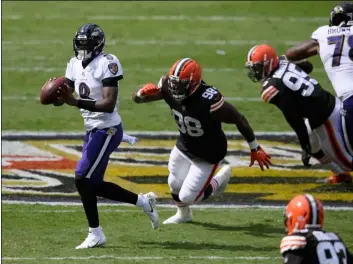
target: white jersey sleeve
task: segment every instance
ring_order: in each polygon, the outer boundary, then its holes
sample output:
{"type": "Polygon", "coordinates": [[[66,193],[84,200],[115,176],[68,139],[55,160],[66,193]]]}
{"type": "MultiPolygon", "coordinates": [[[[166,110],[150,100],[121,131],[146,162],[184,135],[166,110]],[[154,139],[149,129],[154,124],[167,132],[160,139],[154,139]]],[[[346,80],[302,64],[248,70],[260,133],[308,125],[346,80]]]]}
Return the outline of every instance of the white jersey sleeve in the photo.
{"type": "Polygon", "coordinates": [[[115,55],[109,54],[105,54],[104,57],[105,58],[101,60],[101,74],[99,78],[101,81],[107,78],[118,77],[119,80],[123,79],[123,70],[119,60],[118,59],[115,55]]]}
{"type": "Polygon", "coordinates": [[[326,32],[328,27],[329,26],[324,26],[320,27],[312,33],[312,34],[311,38],[318,41],[323,40],[324,37],[325,39],[325,35],[324,32],[326,32]]]}
{"type": "Polygon", "coordinates": [[[66,70],[65,75],[66,78],[72,81],[75,81],[74,78],[73,66],[73,62],[74,58],[71,58],[70,61],[67,62],[67,66],[66,70]]]}

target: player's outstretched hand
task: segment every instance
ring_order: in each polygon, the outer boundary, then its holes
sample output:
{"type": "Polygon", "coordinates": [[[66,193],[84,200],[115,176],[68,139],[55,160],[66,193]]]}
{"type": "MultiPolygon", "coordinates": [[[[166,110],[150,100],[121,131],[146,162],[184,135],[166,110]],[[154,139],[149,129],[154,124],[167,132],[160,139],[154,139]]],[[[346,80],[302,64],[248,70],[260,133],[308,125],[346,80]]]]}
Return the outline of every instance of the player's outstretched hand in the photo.
{"type": "Polygon", "coordinates": [[[256,149],[252,149],[251,152],[251,160],[249,166],[250,167],[252,167],[254,165],[255,161],[257,161],[262,171],[263,169],[264,171],[264,164],[268,170],[272,164],[271,159],[271,157],[260,147],[262,146],[258,146],[256,149]]]}
{"type": "Polygon", "coordinates": [[[77,106],[77,100],[69,90],[66,86],[62,87],[59,87],[57,93],[57,98],[61,101],[69,105],[73,106],[77,106]]]}
{"type": "Polygon", "coordinates": [[[152,83],[147,83],[149,84],[145,84],[138,92],[137,95],[140,97],[151,95],[153,95],[159,92],[160,90],[156,85],[152,83]]]}

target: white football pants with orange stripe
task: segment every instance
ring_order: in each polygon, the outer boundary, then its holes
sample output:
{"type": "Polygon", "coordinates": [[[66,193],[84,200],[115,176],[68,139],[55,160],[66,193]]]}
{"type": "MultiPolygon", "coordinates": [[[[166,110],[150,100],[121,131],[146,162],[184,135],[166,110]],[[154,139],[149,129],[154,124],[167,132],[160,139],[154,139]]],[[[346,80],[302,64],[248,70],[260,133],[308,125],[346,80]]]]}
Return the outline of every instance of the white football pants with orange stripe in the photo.
{"type": "Polygon", "coordinates": [[[317,149],[317,141],[319,144],[319,148],[324,152],[326,157],[331,163],[331,169],[336,175],[345,172],[349,172],[353,171],[353,158],[346,149],[344,143],[344,137],[340,129],[341,116],[340,113],[340,103],[338,99],[336,99],[336,104],[334,110],[331,114],[328,120],[326,120],[324,124],[317,128],[313,130],[311,137],[310,135],[312,151],[316,153],[315,149],[317,149]]]}
{"type": "Polygon", "coordinates": [[[211,184],[215,185],[215,189],[217,184],[215,181],[211,181],[219,164],[213,164],[203,161],[194,161],[190,159],[184,154],[175,146],[174,147],[171,152],[168,165],[169,172],[168,183],[172,194],[179,195],[180,203],[177,202],[177,205],[190,205],[196,203],[204,198],[204,193],[208,185],[211,184]]]}

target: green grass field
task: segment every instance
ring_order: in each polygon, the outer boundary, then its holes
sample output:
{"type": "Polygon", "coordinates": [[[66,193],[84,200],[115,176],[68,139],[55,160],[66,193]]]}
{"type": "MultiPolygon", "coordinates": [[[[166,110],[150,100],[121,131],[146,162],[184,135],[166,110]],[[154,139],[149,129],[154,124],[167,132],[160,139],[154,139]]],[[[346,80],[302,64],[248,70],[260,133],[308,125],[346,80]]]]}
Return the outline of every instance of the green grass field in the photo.
{"type": "MultiPolygon", "coordinates": [[[[3,219],[3,237],[2,254],[8,258],[2,263],[78,263],[97,264],[97,257],[102,257],[98,261],[102,263],[174,263],[178,264],[191,263],[280,263],[279,254],[279,243],[284,234],[282,210],[256,209],[200,209],[194,210],[194,222],[191,224],[164,226],[157,230],[152,229],[146,216],[132,207],[100,207],[101,222],[108,240],[106,247],[90,250],[73,250],[75,246],[80,243],[86,234],[85,221],[81,207],[71,206],[67,207],[35,206],[4,205],[2,211],[7,217],[3,219]],[[26,260],[17,258],[33,258],[26,260]]],[[[346,212],[328,211],[326,217],[326,229],[333,229],[340,233],[349,247],[353,248],[353,228],[351,224],[353,212],[346,212]],[[337,217],[340,224],[337,224],[337,217]]],[[[163,220],[174,213],[174,209],[160,208],[160,216],[163,220]]]]}
{"type": "MultiPolygon", "coordinates": [[[[327,23],[330,11],[335,1],[276,1],[230,2],[215,1],[151,2],[147,1],[129,2],[75,2],[10,1],[2,3],[2,129],[22,131],[83,131],[83,122],[78,109],[69,106],[57,107],[40,105],[38,98],[41,86],[49,77],[64,75],[67,62],[73,54],[72,47],[72,38],[77,28],[84,23],[94,22],[100,25],[106,33],[107,45],[104,52],[115,54],[121,61],[125,75],[120,88],[120,113],[126,130],[163,130],[176,131],[176,127],[168,108],[163,102],[143,105],[134,104],[129,97],[141,85],[148,82],[157,82],[175,61],[182,57],[191,57],[199,61],[204,69],[204,80],[218,88],[247,117],[255,131],[289,131],[290,129],[279,110],[260,101],[260,87],[249,80],[244,69],[247,52],[254,44],[269,43],[276,47],[280,55],[294,43],[308,39],[316,28],[327,23]]],[[[87,231],[85,218],[81,207],[2,204],[2,263],[31,263],[157,263],[280,263],[279,244],[284,232],[282,210],[274,209],[218,209],[194,210],[195,222],[191,224],[171,226],[163,226],[157,231],[153,230],[145,216],[132,207],[100,207],[101,223],[108,238],[107,248],[88,251],[74,251],[74,247],[84,239],[87,231]]],[[[348,247],[353,248],[352,211],[327,211],[325,228],[338,232],[347,243],[348,247]]],[[[315,67],[313,75],[327,90],[333,90],[320,61],[318,57],[311,59],[315,67]]],[[[160,208],[161,221],[174,213],[174,209],[160,208]]],[[[271,185],[278,192],[294,192],[271,185]]],[[[340,193],[332,188],[325,192],[340,193]]],[[[234,131],[234,127],[224,126],[229,131],[234,131]]]]}
{"type": "MultiPolygon", "coordinates": [[[[104,52],[117,54],[125,71],[124,79],[121,83],[120,94],[121,101],[120,110],[126,130],[175,130],[175,125],[170,116],[168,107],[162,102],[146,105],[136,105],[130,99],[132,92],[141,85],[150,81],[157,82],[160,76],[166,72],[177,59],[188,56],[197,59],[204,68],[204,79],[218,88],[226,97],[255,98],[259,99],[260,87],[249,80],[244,69],[244,64],[248,50],[256,44],[265,42],[274,45],[280,54],[293,43],[311,38],[311,34],[318,26],[327,23],[330,10],[334,2],[330,1],[318,2],[263,1],[245,2],[147,2],[91,2],[87,5],[80,2],[4,2],[3,7],[2,62],[3,72],[2,88],[3,104],[3,129],[36,130],[83,130],[82,118],[77,109],[66,106],[59,108],[51,106],[42,106],[37,99],[41,86],[49,77],[64,75],[67,61],[73,56],[72,45],[72,38],[77,28],[82,24],[89,22],[96,22],[104,29],[108,43],[104,52]],[[21,96],[28,96],[26,100],[5,99],[21,96]],[[226,55],[218,55],[217,50],[225,51],[226,55]],[[211,20],[210,16],[216,16],[219,20],[211,20]]],[[[280,112],[272,106],[259,102],[240,100],[235,101],[230,99],[247,117],[255,130],[270,131],[290,130],[280,112]]],[[[314,76],[328,89],[332,89],[319,58],[314,58],[315,67],[314,76]]],[[[232,126],[225,129],[234,130],[232,126]]]]}

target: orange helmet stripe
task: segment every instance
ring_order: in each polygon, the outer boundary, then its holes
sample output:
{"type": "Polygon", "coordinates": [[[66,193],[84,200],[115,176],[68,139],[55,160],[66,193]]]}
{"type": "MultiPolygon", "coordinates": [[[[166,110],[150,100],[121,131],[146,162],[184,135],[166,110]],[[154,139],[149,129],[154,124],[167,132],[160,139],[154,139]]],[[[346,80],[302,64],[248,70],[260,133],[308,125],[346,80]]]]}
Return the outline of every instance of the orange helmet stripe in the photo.
{"type": "Polygon", "coordinates": [[[179,61],[175,67],[175,68],[172,74],[174,76],[179,76],[180,73],[184,67],[186,63],[190,60],[192,59],[189,58],[185,58],[180,60],[179,61]]]}

